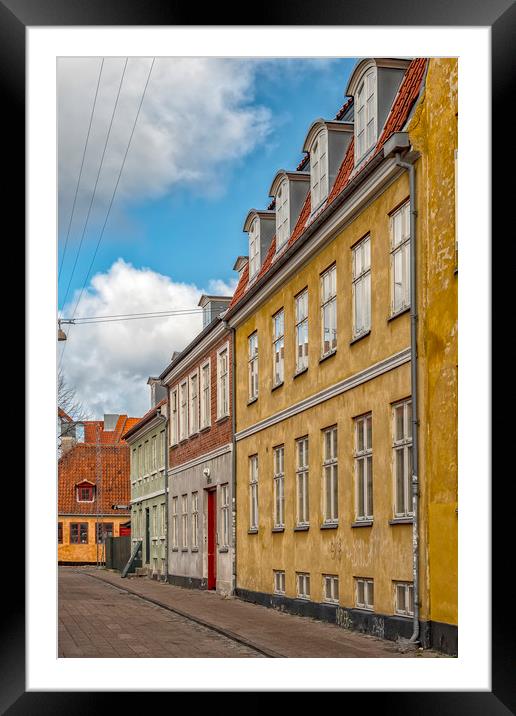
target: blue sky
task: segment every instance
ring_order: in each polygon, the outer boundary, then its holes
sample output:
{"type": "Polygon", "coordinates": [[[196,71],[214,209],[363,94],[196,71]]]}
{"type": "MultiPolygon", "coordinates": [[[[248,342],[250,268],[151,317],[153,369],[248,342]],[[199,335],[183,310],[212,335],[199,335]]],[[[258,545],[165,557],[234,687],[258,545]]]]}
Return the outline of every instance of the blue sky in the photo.
{"type": "MultiPolygon", "coordinates": [[[[154,65],[111,213],[76,317],[196,306],[201,291],[218,293],[232,291],[237,274],[231,269],[238,254],[247,255],[247,238],[241,229],[249,208],[266,208],[269,187],[278,168],[294,170],[302,157],[302,146],[309,126],[316,117],[333,118],[345,100],[345,88],[356,59],[252,60],[159,58],[154,65]]],[[[59,216],[59,267],[61,262],[94,97],[98,83],[97,99],[58,292],[60,315],[71,316],[88,271],[152,61],[145,58],[130,58],[125,70],[123,58],[68,58],[58,64],[59,216]],[[119,87],[120,93],[88,224],[86,217],[119,87]],[[78,253],[82,232],[85,238],[78,253]]],[[[117,325],[117,339],[102,326],[74,327],[62,361],[67,376],[94,413],[127,411],[137,415],[148,407],[146,377],[163,369],[173,349],[181,349],[200,328],[196,321],[157,324],[151,320],[117,325]],[[106,369],[97,386],[92,383],[91,369],[101,357],[106,369]],[[127,353],[134,354],[135,340],[151,347],[128,364],[127,353]]]]}

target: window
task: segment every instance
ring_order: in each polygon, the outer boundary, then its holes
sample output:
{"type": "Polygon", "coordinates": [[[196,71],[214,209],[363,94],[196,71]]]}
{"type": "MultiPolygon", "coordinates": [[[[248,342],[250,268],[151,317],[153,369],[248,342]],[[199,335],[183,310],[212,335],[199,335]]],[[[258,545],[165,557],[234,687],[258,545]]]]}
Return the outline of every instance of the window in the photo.
{"type": "Polygon", "coordinates": [[[200,425],[201,429],[207,427],[211,424],[211,391],[210,382],[211,376],[210,363],[208,360],[201,368],[201,398],[200,421],[200,425]]]}
{"type": "Polygon", "coordinates": [[[151,467],[151,471],[153,472],[157,470],[157,435],[152,436],[152,448],[151,467]]]}
{"type": "Polygon", "coordinates": [[[143,472],[143,458],[142,445],[138,445],[138,479],[142,478],[143,472]]]}
{"type": "Polygon", "coordinates": [[[220,491],[221,499],[221,547],[225,548],[229,546],[229,496],[228,485],[226,484],[221,485],[221,493],[220,491]]]}
{"type": "Polygon", "coordinates": [[[249,233],[249,279],[252,279],[257,273],[260,267],[260,229],[259,220],[256,216],[251,226],[249,233]]]}
{"type": "Polygon", "coordinates": [[[371,68],[365,75],[356,92],[355,127],[356,134],[355,155],[355,162],[358,162],[365,154],[376,142],[376,73],[375,68],[371,68]]]}
{"type": "Polygon", "coordinates": [[[171,444],[174,445],[178,443],[178,437],[179,433],[178,428],[178,392],[176,387],[171,393],[171,444]]]}
{"type": "Polygon", "coordinates": [[[327,130],[324,129],[320,131],[315,140],[310,151],[311,208],[313,212],[325,200],[328,194],[328,179],[327,130]]]}
{"type": "Polygon", "coordinates": [[[391,295],[392,315],[410,307],[410,221],[409,212],[410,204],[407,202],[390,216],[391,242],[391,295]]]}
{"type": "Polygon", "coordinates": [[[289,190],[288,181],[286,178],[280,185],[276,197],[276,252],[288,241],[290,228],[289,227],[289,190]]]}
{"type": "Polygon", "coordinates": [[[58,522],[58,544],[62,544],[63,542],[63,524],[62,522],[58,522]]]}
{"type": "Polygon", "coordinates": [[[217,361],[217,374],[218,378],[217,405],[218,413],[217,417],[220,418],[229,414],[229,351],[227,346],[218,352],[217,361]]]}
{"type": "Polygon", "coordinates": [[[255,331],[248,339],[248,388],[249,400],[252,400],[258,397],[258,333],[255,331]]]}
{"type": "Polygon", "coordinates": [[[337,451],[338,447],[337,440],[337,427],[333,427],[323,431],[324,451],[323,471],[324,513],[324,523],[338,523],[338,464],[337,451]]]}
{"type": "Polygon", "coordinates": [[[173,497],[172,502],[172,547],[177,550],[178,547],[178,497],[173,497]]]}
{"type": "Polygon", "coordinates": [[[77,487],[77,502],[94,502],[94,485],[89,485],[87,486],[81,486],[77,487]]]}
{"type": "Polygon", "coordinates": [[[335,264],[321,275],[321,313],[322,335],[322,356],[328,355],[336,350],[337,342],[337,314],[336,291],[336,266],[335,264]]]}
{"type": "Polygon", "coordinates": [[[101,544],[105,542],[108,537],[113,537],[114,535],[113,523],[96,523],[96,543],[101,544]]]}
{"type": "Polygon", "coordinates": [[[372,457],[372,415],[369,414],[355,419],[355,478],[356,492],[355,511],[357,520],[371,520],[373,517],[373,480],[372,457]]]}
{"type": "Polygon", "coordinates": [[[160,503],[160,516],[159,533],[160,537],[165,537],[166,527],[165,503],[160,503]]]}
{"type": "Polygon", "coordinates": [[[165,455],[166,445],[165,434],[165,430],[160,431],[160,443],[159,462],[159,466],[160,468],[164,468],[165,462],[165,455]]]}
{"type": "Polygon", "coordinates": [[[192,548],[197,550],[198,546],[198,540],[199,518],[199,513],[198,492],[193,492],[192,495],[192,548]]]}
{"type": "Polygon", "coordinates": [[[296,365],[295,369],[297,373],[302,371],[308,367],[308,291],[306,289],[295,298],[295,317],[296,323],[295,328],[296,350],[296,365]]]}
{"type": "Polygon", "coordinates": [[[190,397],[189,417],[190,421],[189,432],[191,434],[198,432],[199,422],[199,406],[198,383],[198,374],[196,373],[190,376],[190,389],[189,393],[190,397]]]}
{"type": "Polygon", "coordinates": [[[310,599],[310,575],[305,573],[297,573],[297,597],[304,599],[310,599]]]}
{"type": "Polygon", "coordinates": [[[285,594],[285,571],[274,571],[274,592],[278,594],[285,594]]]}
{"type": "Polygon", "coordinates": [[[70,523],[70,544],[88,544],[88,523],[70,523]]]}
{"type": "Polygon", "coordinates": [[[274,449],[274,528],[280,528],[284,527],[284,446],[280,446],[275,448],[274,449]]]}
{"type": "Polygon", "coordinates": [[[158,533],[158,516],[157,505],[153,505],[152,510],[152,535],[153,537],[157,537],[158,533]]]}
{"type": "Polygon", "coordinates": [[[353,315],[353,337],[357,337],[369,331],[371,327],[371,269],[370,246],[370,236],[368,236],[358,243],[352,250],[352,277],[353,315]]]}
{"type": "Polygon", "coordinates": [[[393,406],[393,440],[395,487],[395,517],[402,517],[414,516],[411,491],[410,491],[412,472],[412,400],[406,400],[393,406]]]}
{"type": "Polygon", "coordinates": [[[273,316],[273,386],[281,385],[284,379],[284,310],[282,309],[273,316]]]}
{"type": "Polygon", "coordinates": [[[395,613],[404,616],[414,616],[414,599],[413,582],[394,582],[395,600],[395,613]]]}
{"type": "Polygon", "coordinates": [[[372,610],[374,607],[374,584],[372,579],[355,578],[355,601],[356,607],[372,610]]]}
{"type": "Polygon", "coordinates": [[[250,510],[250,522],[249,526],[251,530],[258,530],[258,455],[249,456],[249,488],[250,510]]]}
{"type": "Polygon", "coordinates": [[[335,603],[339,603],[339,581],[338,576],[334,575],[323,575],[323,600],[326,602],[335,603]]]}
{"type": "Polygon", "coordinates": [[[180,417],[179,434],[180,440],[187,438],[188,430],[188,385],[186,381],[180,385],[180,417]]]}
{"type": "Polygon", "coordinates": [[[136,481],[138,468],[137,463],[137,451],[136,447],[132,448],[131,471],[131,482],[133,483],[136,481]]]}
{"type": "Polygon", "coordinates": [[[187,548],[188,544],[188,495],[182,495],[182,501],[181,499],[182,509],[181,517],[182,533],[182,547],[183,549],[187,548]]]}
{"type": "Polygon", "coordinates": [[[309,525],[309,511],[308,454],[308,438],[304,437],[296,441],[296,458],[297,456],[296,471],[297,511],[297,525],[309,525]]]}

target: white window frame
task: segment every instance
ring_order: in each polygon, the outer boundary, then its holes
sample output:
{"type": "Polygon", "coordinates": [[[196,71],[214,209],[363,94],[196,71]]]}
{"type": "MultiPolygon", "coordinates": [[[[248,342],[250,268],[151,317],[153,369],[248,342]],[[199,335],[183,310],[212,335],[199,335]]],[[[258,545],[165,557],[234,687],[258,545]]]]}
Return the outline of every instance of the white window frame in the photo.
{"type": "Polygon", "coordinates": [[[144,455],[143,450],[143,446],[141,443],[138,447],[138,480],[141,480],[143,476],[144,466],[143,461],[144,455]]]}
{"type": "Polygon", "coordinates": [[[259,365],[258,360],[259,360],[258,353],[259,348],[258,337],[258,331],[255,330],[248,338],[248,395],[249,401],[255,400],[258,396],[259,365]]]}
{"type": "Polygon", "coordinates": [[[188,380],[188,399],[189,403],[188,408],[188,414],[189,436],[196,434],[199,430],[199,374],[198,370],[196,370],[190,374],[188,380]],[[193,392],[192,385],[195,385],[196,391],[195,393],[193,392]]]}
{"type": "Polygon", "coordinates": [[[310,524],[309,515],[309,439],[307,435],[296,440],[296,520],[297,526],[306,526],[310,524]]]}
{"type": "Polygon", "coordinates": [[[166,522],[165,503],[163,502],[164,503],[160,503],[160,538],[163,539],[165,538],[166,528],[166,522]]]}
{"type": "Polygon", "coordinates": [[[338,495],[339,491],[338,476],[338,430],[336,425],[322,430],[323,446],[323,467],[322,472],[323,494],[323,520],[324,524],[338,524],[338,495]],[[328,444],[327,435],[330,435],[330,450],[328,454],[328,444]],[[328,493],[328,474],[330,477],[329,495],[328,493]]]}
{"type": "Polygon", "coordinates": [[[229,342],[227,342],[217,350],[217,419],[220,419],[229,415],[230,407],[229,382],[230,361],[229,342]],[[225,353],[226,355],[226,373],[221,373],[221,356],[225,353]],[[226,398],[226,404],[223,403],[223,385],[226,398]]]}
{"type": "Polygon", "coordinates": [[[336,352],[337,347],[338,328],[337,315],[337,281],[336,264],[335,262],[320,275],[321,315],[321,358],[336,352]],[[333,330],[335,335],[327,340],[329,348],[325,349],[325,334],[333,330]],[[334,315],[334,329],[331,325],[330,317],[334,315]],[[329,277],[327,283],[326,278],[329,277]]]}
{"type": "Polygon", "coordinates": [[[354,96],[355,104],[354,116],[355,118],[355,164],[359,163],[377,143],[377,104],[378,100],[377,85],[377,72],[376,67],[368,67],[358,85],[354,96]],[[363,143],[361,143],[361,137],[363,137],[363,143]]]}
{"type": "Polygon", "coordinates": [[[137,447],[133,447],[131,453],[131,484],[135,484],[137,477],[137,447]]]}
{"type": "Polygon", "coordinates": [[[393,581],[394,593],[394,613],[398,615],[410,617],[414,616],[414,595],[413,582],[393,581]],[[399,593],[403,593],[404,607],[400,607],[399,593]],[[412,603],[412,609],[409,607],[412,603]]]}
{"type": "Polygon", "coordinates": [[[172,548],[177,550],[179,546],[178,543],[178,497],[176,496],[172,498],[172,508],[171,512],[172,520],[172,548]]]}
{"type": "Polygon", "coordinates": [[[310,600],[310,573],[298,572],[296,574],[297,597],[301,599],[310,600]]]}
{"type": "Polygon", "coordinates": [[[411,486],[412,474],[412,399],[409,398],[402,401],[398,401],[392,405],[393,462],[394,500],[393,510],[395,518],[414,517],[412,491],[411,486]],[[398,453],[402,454],[403,474],[403,491],[402,500],[400,501],[397,466],[398,466],[398,453]],[[397,412],[400,407],[403,411],[403,434],[401,438],[397,438],[397,412]],[[402,502],[402,510],[397,509],[402,502]]]}
{"type": "Polygon", "coordinates": [[[249,280],[253,279],[259,272],[261,259],[260,254],[260,218],[255,217],[248,232],[249,238],[249,280]]]}
{"type": "Polygon", "coordinates": [[[273,342],[272,349],[273,365],[272,369],[273,387],[281,385],[284,381],[284,356],[285,334],[285,319],[284,308],[280,308],[272,317],[273,331],[273,342]]]}
{"type": "Polygon", "coordinates": [[[311,200],[311,211],[313,212],[318,209],[327,198],[329,191],[329,186],[328,145],[328,132],[325,126],[318,132],[313,141],[310,150],[310,178],[311,200]]]}
{"type": "Polygon", "coordinates": [[[274,528],[284,528],[285,524],[285,486],[284,482],[285,478],[284,471],[284,445],[280,445],[273,448],[274,494],[274,521],[273,519],[274,528]]]}
{"type": "Polygon", "coordinates": [[[373,520],[373,461],[372,438],[372,413],[368,413],[354,419],[355,437],[354,443],[355,483],[355,518],[356,522],[373,520]]]}
{"type": "Polygon", "coordinates": [[[152,436],[151,443],[151,472],[154,473],[157,471],[158,464],[157,447],[157,434],[152,436]]]}
{"type": "Polygon", "coordinates": [[[192,535],[191,533],[192,549],[194,550],[198,549],[199,543],[198,537],[199,523],[199,493],[200,492],[196,491],[192,493],[192,535]]]}
{"type": "Polygon", "coordinates": [[[179,441],[179,407],[178,402],[179,398],[178,391],[177,385],[171,392],[171,418],[170,427],[170,445],[177,445],[179,441]]]}
{"type": "Polygon", "coordinates": [[[323,574],[323,585],[322,593],[324,602],[338,604],[339,602],[339,578],[337,575],[323,574]]]}
{"type": "Polygon", "coordinates": [[[294,300],[295,304],[295,370],[296,374],[308,369],[309,359],[308,313],[308,306],[309,302],[308,293],[308,288],[304,288],[300,293],[296,295],[294,300]]]}
{"type": "Polygon", "coordinates": [[[374,580],[371,578],[361,578],[355,577],[355,606],[358,608],[370,611],[374,611],[374,580]],[[363,599],[361,599],[360,591],[363,590],[363,599]]]}
{"type": "Polygon", "coordinates": [[[281,183],[276,194],[276,252],[280,251],[283,246],[287,243],[290,235],[289,197],[289,181],[286,177],[281,183]]]}
{"type": "Polygon", "coordinates": [[[210,426],[211,424],[211,359],[209,359],[200,366],[200,428],[201,430],[210,426]],[[204,372],[207,367],[207,381],[205,382],[206,373],[204,372]],[[207,397],[207,408],[205,403],[206,395],[207,397]]]}
{"type": "Polygon", "coordinates": [[[285,595],[285,570],[273,570],[274,586],[274,593],[285,595]]]}
{"type": "Polygon", "coordinates": [[[257,454],[249,456],[249,501],[250,505],[249,518],[249,530],[258,530],[259,517],[258,510],[258,496],[259,464],[258,455],[257,454]]]}
{"type": "Polygon", "coordinates": [[[179,442],[188,438],[189,422],[189,402],[188,379],[184,379],[179,386],[179,442]],[[183,394],[185,399],[183,400],[183,394]]]}
{"type": "Polygon", "coordinates": [[[396,315],[410,307],[410,258],[411,252],[410,229],[410,200],[407,200],[393,212],[390,215],[389,220],[390,228],[391,250],[390,273],[391,271],[391,315],[396,315]],[[398,259],[401,265],[401,281],[396,281],[396,266],[398,259]],[[400,285],[400,295],[397,299],[396,286],[400,285]],[[397,230],[398,225],[400,228],[399,236],[397,230]]]}
{"type": "Polygon", "coordinates": [[[229,487],[228,482],[220,486],[220,517],[221,521],[220,538],[220,548],[229,548],[229,527],[230,523],[229,518],[229,487]]]}
{"type": "Polygon", "coordinates": [[[352,301],[353,323],[353,338],[356,338],[370,331],[371,327],[371,238],[369,234],[352,248],[352,301]]]}
{"type": "Polygon", "coordinates": [[[160,469],[164,468],[165,464],[166,450],[166,437],[165,430],[161,430],[160,433],[159,457],[159,467],[160,469]]]}
{"type": "Polygon", "coordinates": [[[148,477],[150,470],[150,447],[149,440],[145,440],[144,443],[144,477],[148,477]]]}
{"type": "Polygon", "coordinates": [[[188,495],[184,493],[181,497],[181,533],[182,531],[181,540],[181,545],[182,549],[188,549],[188,495]]]}

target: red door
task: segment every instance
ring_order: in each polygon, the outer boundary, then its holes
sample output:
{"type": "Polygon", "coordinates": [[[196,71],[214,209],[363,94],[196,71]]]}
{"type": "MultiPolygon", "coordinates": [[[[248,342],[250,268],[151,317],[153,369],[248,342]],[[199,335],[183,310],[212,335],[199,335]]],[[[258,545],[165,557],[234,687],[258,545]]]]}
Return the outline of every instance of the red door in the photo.
{"type": "Polygon", "coordinates": [[[216,589],[216,491],[214,490],[208,492],[208,583],[207,585],[208,589],[216,589]]]}

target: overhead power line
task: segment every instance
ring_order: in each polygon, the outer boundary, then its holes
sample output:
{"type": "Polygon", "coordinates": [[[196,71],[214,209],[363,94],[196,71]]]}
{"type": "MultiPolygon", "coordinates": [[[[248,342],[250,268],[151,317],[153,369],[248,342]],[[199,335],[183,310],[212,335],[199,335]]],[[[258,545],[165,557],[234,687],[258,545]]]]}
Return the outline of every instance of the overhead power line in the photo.
{"type": "Polygon", "coordinates": [[[102,58],[92,109],[85,143],[82,158],[79,174],[75,191],[71,213],[66,235],[65,243],[58,275],[58,281],[59,281],[65,258],[68,242],[70,232],[77,199],[78,191],[82,175],[85,157],[89,140],[93,117],[96,105],[101,78],[104,62],[104,58],[102,58]]]}
{"type": "Polygon", "coordinates": [[[105,323],[132,320],[138,320],[150,318],[163,318],[177,316],[183,316],[200,315],[204,309],[191,308],[193,309],[176,310],[155,312],[151,312],[135,314],[122,314],[106,316],[73,318],[69,319],[65,318],[60,319],[60,324],[83,325],[88,325],[100,323],[105,323]]]}

